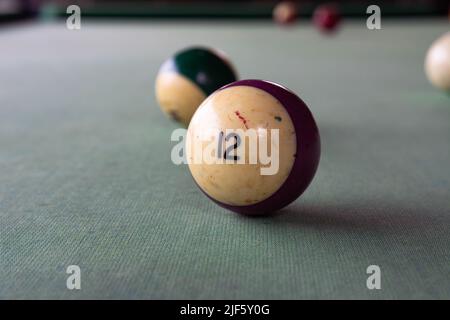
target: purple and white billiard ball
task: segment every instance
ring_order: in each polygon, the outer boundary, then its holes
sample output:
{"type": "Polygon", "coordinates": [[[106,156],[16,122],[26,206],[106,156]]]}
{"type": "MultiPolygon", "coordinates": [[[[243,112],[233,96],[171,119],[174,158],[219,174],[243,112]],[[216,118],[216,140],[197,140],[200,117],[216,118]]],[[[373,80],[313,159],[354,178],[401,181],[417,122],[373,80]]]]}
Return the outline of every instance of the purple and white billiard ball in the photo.
{"type": "Polygon", "coordinates": [[[228,209],[242,214],[257,215],[267,214],[281,209],[299,197],[306,189],[314,177],[320,159],[320,140],[318,128],[312,114],[305,103],[291,91],[284,87],[275,83],[261,80],[240,80],[227,85],[216,91],[205,100],[196,111],[189,125],[186,141],[186,155],[191,173],[196,183],[207,196],[221,206],[228,209]],[[199,149],[208,151],[202,154],[208,156],[209,161],[199,161],[199,149]],[[269,159],[263,155],[270,155],[269,159]]]}

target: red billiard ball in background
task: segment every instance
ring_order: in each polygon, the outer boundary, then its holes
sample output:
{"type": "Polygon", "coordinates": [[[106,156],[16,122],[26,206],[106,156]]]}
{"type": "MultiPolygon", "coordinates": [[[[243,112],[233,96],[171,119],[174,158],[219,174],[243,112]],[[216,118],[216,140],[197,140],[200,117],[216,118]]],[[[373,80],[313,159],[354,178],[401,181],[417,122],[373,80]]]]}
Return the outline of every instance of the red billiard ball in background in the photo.
{"type": "Polygon", "coordinates": [[[291,25],[295,23],[298,17],[298,7],[296,3],[289,1],[282,1],[275,6],[273,12],[273,18],[276,23],[284,26],[291,25]]]}
{"type": "Polygon", "coordinates": [[[313,14],[313,22],[316,27],[321,31],[325,33],[330,33],[336,30],[340,23],[341,18],[339,10],[337,5],[333,4],[325,4],[318,6],[315,10],[313,14]]]}

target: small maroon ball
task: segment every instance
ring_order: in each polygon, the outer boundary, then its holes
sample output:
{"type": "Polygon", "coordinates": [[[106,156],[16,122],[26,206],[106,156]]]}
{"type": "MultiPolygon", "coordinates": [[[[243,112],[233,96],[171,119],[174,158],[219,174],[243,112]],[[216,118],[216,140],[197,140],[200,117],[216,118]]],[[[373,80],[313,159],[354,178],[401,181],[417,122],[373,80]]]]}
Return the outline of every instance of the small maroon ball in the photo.
{"type": "Polygon", "coordinates": [[[289,1],[284,1],[279,3],[275,6],[275,7],[273,11],[273,18],[275,22],[279,24],[284,26],[291,25],[297,20],[298,16],[298,9],[297,5],[293,2],[289,1]]]}
{"type": "Polygon", "coordinates": [[[313,15],[313,21],[315,25],[319,30],[323,32],[328,33],[335,31],[339,24],[341,19],[339,11],[337,6],[333,4],[325,4],[317,7],[313,15]]]}

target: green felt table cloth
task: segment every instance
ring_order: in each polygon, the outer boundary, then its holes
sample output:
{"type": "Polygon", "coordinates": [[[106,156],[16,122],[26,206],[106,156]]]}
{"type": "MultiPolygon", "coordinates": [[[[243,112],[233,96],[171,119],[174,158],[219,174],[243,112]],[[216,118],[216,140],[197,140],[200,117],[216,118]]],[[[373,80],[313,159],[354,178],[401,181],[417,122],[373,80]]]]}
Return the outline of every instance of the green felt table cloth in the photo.
{"type": "Polygon", "coordinates": [[[383,21],[382,30],[368,31],[363,20],[347,21],[335,37],[323,37],[307,23],[286,30],[264,22],[173,21],[149,22],[82,22],[81,30],[69,31],[63,22],[12,25],[0,30],[0,298],[5,299],[316,299],[417,299],[449,299],[450,295],[450,96],[430,86],[422,70],[425,52],[433,40],[450,28],[446,21],[430,20],[383,21]],[[250,218],[225,211],[207,199],[195,185],[186,166],[176,166],[170,162],[170,133],[178,126],[164,117],[154,99],[154,79],[160,64],[176,50],[196,43],[224,49],[235,64],[241,78],[259,78],[279,82],[296,92],[310,107],[318,123],[322,140],[322,155],[317,175],[303,196],[274,217],[250,218]],[[77,264],[81,269],[81,290],[66,289],[66,267],[77,264]],[[367,266],[378,265],[381,269],[381,290],[367,290],[367,266]]]}

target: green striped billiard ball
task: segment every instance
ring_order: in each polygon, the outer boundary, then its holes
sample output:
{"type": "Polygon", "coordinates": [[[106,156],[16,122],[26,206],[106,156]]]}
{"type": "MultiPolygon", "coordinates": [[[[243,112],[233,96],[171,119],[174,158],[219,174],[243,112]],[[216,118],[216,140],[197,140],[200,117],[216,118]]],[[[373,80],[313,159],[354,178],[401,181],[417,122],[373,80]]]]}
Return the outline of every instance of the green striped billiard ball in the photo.
{"type": "Polygon", "coordinates": [[[230,62],[222,52],[213,49],[201,47],[192,47],[178,52],[162,64],[157,75],[155,88],[157,101],[163,112],[176,121],[181,123],[187,127],[194,113],[202,102],[212,93],[223,86],[237,80],[236,72],[230,62]]]}

